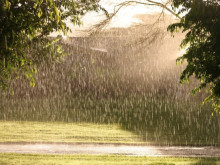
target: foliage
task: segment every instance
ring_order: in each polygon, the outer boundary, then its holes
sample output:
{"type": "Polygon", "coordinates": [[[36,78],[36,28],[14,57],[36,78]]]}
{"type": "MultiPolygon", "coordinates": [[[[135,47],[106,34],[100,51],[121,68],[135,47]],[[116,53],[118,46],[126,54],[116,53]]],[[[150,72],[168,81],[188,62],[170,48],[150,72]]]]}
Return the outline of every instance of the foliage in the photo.
{"type": "Polygon", "coordinates": [[[58,44],[51,39],[46,38],[51,32],[59,31],[65,34],[70,30],[66,23],[67,19],[76,25],[81,25],[80,16],[84,15],[87,11],[99,9],[98,0],[82,0],[78,1],[66,0],[1,0],[0,3],[0,89],[7,90],[12,80],[24,73],[26,74],[26,78],[30,79],[31,86],[34,86],[35,75],[38,65],[44,60],[51,62],[58,61],[65,55],[64,52],[58,44]]]}
{"type": "Polygon", "coordinates": [[[178,29],[182,29],[182,32],[186,33],[185,38],[181,43],[181,47],[187,47],[186,51],[184,55],[177,59],[178,62],[182,62],[187,61],[187,65],[185,69],[181,75],[181,82],[188,81],[191,76],[196,76],[194,77],[200,80],[200,85],[192,91],[194,93],[198,92],[203,88],[207,88],[209,92],[209,95],[206,99],[206,101],[212,101],[215,110],[220,111],[220,29],[220,0],[207,0],[209,1],[201,0],[173,0],[172,5],[173,9],[178,11],[178,14],[185,14],[185,16],[181,18],[180,22],[170,25],[167,29],[174,33],[178,29]]]}

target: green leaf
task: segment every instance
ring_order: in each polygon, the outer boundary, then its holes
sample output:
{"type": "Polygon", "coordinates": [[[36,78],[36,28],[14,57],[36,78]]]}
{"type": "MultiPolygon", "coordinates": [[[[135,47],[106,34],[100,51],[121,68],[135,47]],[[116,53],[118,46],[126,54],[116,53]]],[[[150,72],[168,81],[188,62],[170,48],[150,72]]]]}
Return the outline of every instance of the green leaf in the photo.
{"type": "Polygon", "coordinates": [[[11,4],[12,3],[7,0],[5,2],[5,8],[6,10],[10,10],[11,4]]]}
{"type": "Polygon", "coordinates": [[[33,77],[30,82],[30,86],[35,87],[35,79],[33,77]]]}
{"type": "Polygon", "coordinates": [[[58,23],[60,21],[59,12],[58,8],[54,5],[55,17],[55,18],[58,23]]]}
{"type": "Polygon", "coordinates": [[[42,8],[39,8],[38,15],[38,16],[40,19],[43,13],[41,9],[42,8]]]}
{"type": "Polygon", "coordinates": [[[28,72],[27,71],[26,76],[27,79],[31,77],[32,75],[28,72]]]}

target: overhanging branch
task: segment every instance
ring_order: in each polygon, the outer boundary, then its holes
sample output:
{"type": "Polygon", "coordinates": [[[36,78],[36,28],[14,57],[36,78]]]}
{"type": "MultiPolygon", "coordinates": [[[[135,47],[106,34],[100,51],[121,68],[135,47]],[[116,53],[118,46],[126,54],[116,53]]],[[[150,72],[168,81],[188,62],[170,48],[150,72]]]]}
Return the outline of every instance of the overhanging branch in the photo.
{"type": "Polygon", "coordinates": [[[149,6],[155,6],[160,7],[164,10],[166,10],[173,15],[180,19],[182,18],[168,7],[167,6],[170,2],[169,0],[168,2],[164,4],[159,2],[156,2],[152,0],[144,0],[147,2],[143,2],[135,0],[129,0],[131,1],[126,1],[119,4],[115,6],[114,11],[112,14],[105,13],[106,17],[106,19],[105,19],[99,23],[93,26],[89,31],[91,35],[93,35],[100,31],[109,24],[113,17],[124,7],[128,6],[132,4],[139,4],[149,6]]]}
{"type": "Polygon", "coordinates": [[[136,1],[126,1],[121,3],[116,6],[117,8],[117,6],[121,8],[122,7],[127,6],[133,3],[138,4],[150,6],[157,6],[162,8],[166,10],[172,14],[173,15],[180,19],[181,19],[181,17],[169,8],[167,7],[168,3],[164,4],[159,2],[157,2],[150,0],[146,0],[146,2],[136,1]]]}

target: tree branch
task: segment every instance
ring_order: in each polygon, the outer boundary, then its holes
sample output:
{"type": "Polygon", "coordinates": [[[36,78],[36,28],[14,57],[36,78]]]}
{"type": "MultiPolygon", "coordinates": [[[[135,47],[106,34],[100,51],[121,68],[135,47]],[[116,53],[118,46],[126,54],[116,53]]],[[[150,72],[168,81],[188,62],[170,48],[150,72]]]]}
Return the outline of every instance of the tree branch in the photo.
{"type": "Polygon", "coordinates": [[[181,17],[169,8],[167,6],[169,2],[165,4],[158,2],[157,2],[150,0],[146,0],[147,2],[134,1],[132,0],[131,1],[127,1],[123,2],[116,6],[116,7],[119,6],[120,6],[120,8],[124,6],[126,6],[133,3],[138,4],[150,6],[157,6],[167,10],[169,12],[173,15],[180,19],[181,19],[181,17]]]}
{"type": "MultiPolygon", "coordinates": [[[[107,18],[99,23],[93,26],[89,31],[91,36],[94,35],[99,32],[105,27],[109,24],[112,19],[121,9],[122,8],[126,6],[128,6],[132,4],[139,4],[149,6],[156,6],[160,7],[164,10],[166,10],[172,14],[173,15],[180,19],[181,19],[181,17],[169,8],[167,6],[170,2],[169,0],[168,2],[164,4],[159,2],[157,2],[150,0],[146,0],[146,2],[143,2],[135,0],[129,0],[131,1],[126,1],[119,4],[115,6],[114,11],[112,14],[108,14],[106,11],[105,14],[107,18]]],[[[163,14],[163,11],[162,12],[163,14]]]]}

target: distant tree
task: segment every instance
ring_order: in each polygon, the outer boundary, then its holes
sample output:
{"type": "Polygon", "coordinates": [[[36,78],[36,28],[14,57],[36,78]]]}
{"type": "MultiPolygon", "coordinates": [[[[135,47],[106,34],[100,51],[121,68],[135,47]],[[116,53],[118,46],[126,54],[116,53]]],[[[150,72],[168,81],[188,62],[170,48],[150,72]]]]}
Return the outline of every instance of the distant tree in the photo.
{"type": "Polygon", "coordinates": [[[98,2],[100,0],[81,0],[77,1],[69,0],[0,0],[0,89],[8,89],[11,80],[21,75],[21,73],[25,74],[26,78],[30,79],[30,84],[34,87],[35,78],[35,74],[37,70],[37,66],[43,61],[48,61],[49,63],[60,60],[64,56],[64,52],[61,47],[52,40],[47,37],[51,32],[59,31],[65,34],[70,30],[65,21],[70,20],[75,25],[81,24],[80,20],[80,16],[85,14],[88,11],[94,10],[96,11],[100,9],[98,2]]]}
{"type": "Polygon", "coordinates": [[[96,29],[98,29],[98,31],[107,25],[112,18],[117,14],[122,7],[127,6],[133,4],[140,4],[144,5],[161,7],[162,11],[166,10],[170,13],[178,18],[179,22],[169,25],[167,29],[173,33],[179,30],[186,34],[184,39],[181,44],[181,48],[186,48],[186,52],[182,56],[177,59],[177,62],[182,63],[187,60],[187,65],[181,75],[180,79],[181,83],[188,81],[191,76],[193,76],[201,82],[199,86],[192,91],[194,94],[200,91],[205,87],[209,93],[209,96],[204,101],[211,101],[216,111],[220,112],[220,0],[168,0],[165,2],[161,2],[154,0],[129,0],[123,2],[116,6],[114,13],[107,15],[107,19],[103,21],[96,25],[96,29]],[[180,15],[185,15],[181,18],[180,15]]]}
{"type": "Polygon", "coordinates": [[[220,112],[220,48],[220,0],[172,0],[172,6],[174,10],[178,11],[178,14],[185,14],[185,16],[181,18],[179,22],[171,25],[168,28],[169,31],[174,32],[179,29],[181,29],[183,33],[186,33],[185,37],[180,46],[186,48],[185,54],[177,59],[178,62],[182,62],[187,61],[187,65],[185,69],[181,75],[181,82],[189,81],[189,78],[192,76],[200,80],[200,85],[192,91],[194,93],[198,92],[203,88],[207,88],[210,94],[206,99],[206,101],[211,101],[216,111],[220,112]]]}

